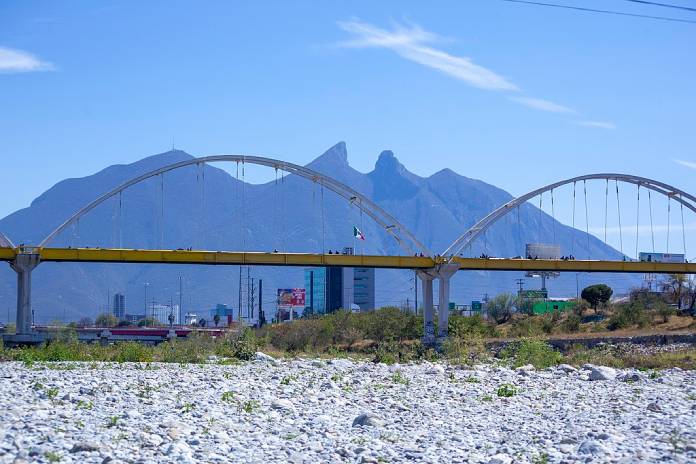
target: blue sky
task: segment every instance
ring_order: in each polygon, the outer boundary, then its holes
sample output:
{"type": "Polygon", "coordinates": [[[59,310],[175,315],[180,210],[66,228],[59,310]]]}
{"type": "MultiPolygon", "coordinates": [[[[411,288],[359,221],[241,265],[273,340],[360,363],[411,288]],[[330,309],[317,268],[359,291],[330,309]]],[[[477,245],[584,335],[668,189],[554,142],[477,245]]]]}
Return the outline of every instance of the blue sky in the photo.
{"type": "MultiPolygon", "coordinates": [[[[364,172],[371,170],[380,150],[391,149],[412,172],[426,176],[446,167],[466,176],[479,178],[517,194],[564,177],[599,171],[628,172],[658,179],[694,192],[696,172],[696,61],[693,53],[696,25],[561,10],[489,0],[429,2],[98,2],[5,1],[0,4],[0,146],[4,174],[0,189],[0,217],[29,204],[33,198],[63,178],[88,175],[110,164],[126,163],[169,149],[172,144],[193,154],[243,153],[273,156],[304,164],[341,139],[347,142],[351,165],[364,172]]],[[[615,1],[586,0],[582,6],[691,18],[696,14],[615,1]]]]}

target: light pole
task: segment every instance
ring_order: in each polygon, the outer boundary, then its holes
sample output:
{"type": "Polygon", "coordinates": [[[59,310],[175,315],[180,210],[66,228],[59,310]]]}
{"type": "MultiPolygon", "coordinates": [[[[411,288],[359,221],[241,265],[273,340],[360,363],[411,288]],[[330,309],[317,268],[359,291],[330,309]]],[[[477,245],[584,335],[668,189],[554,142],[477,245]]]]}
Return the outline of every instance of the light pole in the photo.
{"type": "Polygon", "coordinates": [[[144,285],[144,290],[145,294],[144,301],[144,312],[146,318],[147,316],[147,291],[150,284],[147,282],[145,282],[144,285]]]}

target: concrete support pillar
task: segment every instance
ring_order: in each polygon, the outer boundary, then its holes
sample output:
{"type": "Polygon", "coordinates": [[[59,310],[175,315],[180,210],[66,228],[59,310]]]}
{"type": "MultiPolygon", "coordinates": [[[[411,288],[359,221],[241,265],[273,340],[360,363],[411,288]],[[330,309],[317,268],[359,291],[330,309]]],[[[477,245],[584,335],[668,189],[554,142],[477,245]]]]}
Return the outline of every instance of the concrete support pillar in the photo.
{"type": "Polygon", "coordinates": [[[435,342],[434,317],[433,290],[433,281],[435,277],[435,273],[431,270],[419,270],[417,273],[422,283],[422,299],[424,311],[424,330],[423,343],[427,344],[435,342]]]}
{"type": "Polygon", "coordinates": [[[438,334],[438,338],[446,338],[448,334],[448,321],[449,313],[450,291],[450,279],[460,267],[456,264],[443,264],[438,267],[437,275],[439,283],[438,334]]]}
{"type": "Polygon", "coordinates": [[[38,254],[18,254],[15,259],[11,264],[18,277],[17,292],[16,335],[24,335],[32,333],[32,319],[31,296],[31,274],[33,270],[40,262],[38,254]]]}

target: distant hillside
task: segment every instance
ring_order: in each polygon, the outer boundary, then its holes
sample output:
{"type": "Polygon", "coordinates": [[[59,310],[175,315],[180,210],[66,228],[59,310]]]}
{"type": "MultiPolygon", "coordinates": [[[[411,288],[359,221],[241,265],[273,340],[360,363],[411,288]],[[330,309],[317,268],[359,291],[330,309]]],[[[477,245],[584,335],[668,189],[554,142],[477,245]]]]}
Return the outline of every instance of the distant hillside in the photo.
{"type": "MultiPolygon", "coordinates": [[[[367,254],[400,253],[397,244],[367,217],[328,190],[323,192],[309,181],[292,175],[261,185],[246,184],[215,166],[185,168],[165,174],[163,181],[151,179],[126,191],[119,200],[115,198],[91,212],[78,225],[57,238],[53,245],[78,246],[120,246],[136,248],[197,248],[217,250],[277,250],[320,252],[322,248],[334,250],[353,245],[352,225],[361,226],[367,238],[357,249],[367,254]]],[[[446,169],[424,179],[408,171],[389,150],[381,153],[372,172],[363,174],[350,167],[345,144],[341,141],[307,166],[340,180],[373,199],[413,231],[435,253],[441,252],[459,235],[485,215],[512,198],[507,192],[481,181],[468,178],[446,169]]],[[[34,302],[38,322],[95,315],[107,306],[107,297],[117,291],[126,293],[129,312],[142,312],[147,282],[149,299],[178,302],[179,275],[184,278],[183,308],[200,312],[222,302],[237,308],[239,269],[235,267],[52,264],[44,263],[35,271],[34,302]]],[[[122,182],[153,169],[192,157],[183,151],[170,151],[127,165],[114,165],[88,177],[63,180],[34,200],[31,205],[0,220],[0,229],[16,243],[36,244],[82,205],[122,182]]],[[[554,219],[528,204],[521,208],[519,229],[516,215],[502,221],[476,242],[468,253],[475,255],[513,256],[523,254],[524,242],[551,242],[554,219]]],[[[467,272],[458,274],[453,283],[452,298],[462,303],[504,290],[513,290],[518,273],[467,272]]],[[[377,304],[401,304],[408,298],[413,301],[413,275],[411,271],[377,271],[377,304]]],[[[303,286],[303,269],[275,268],[253,268],[251,277],[264,279],[264,304],[267,310],[273,308],[275,288],[303,286]]],[[[587,275],[572,274],[550,282],[551,294],[575,296],[576,288],[590,282],[606,281],[620,289],[638,282],[635,277],[587,275]]],[[[573,241],[576,256],[587,256],[587,239],[584,232],[556,223],[554,232],[564,252],[568,254],[573,241]]],[[[9,268],[0,269],[0,305],[14,307],[15,275],[9,268]]],[[[589,253],[594,258],[621,258],[619,253],[592,236],[589,253]]],[[[540,285],[528,279],[527,288],[540,285]]]]}

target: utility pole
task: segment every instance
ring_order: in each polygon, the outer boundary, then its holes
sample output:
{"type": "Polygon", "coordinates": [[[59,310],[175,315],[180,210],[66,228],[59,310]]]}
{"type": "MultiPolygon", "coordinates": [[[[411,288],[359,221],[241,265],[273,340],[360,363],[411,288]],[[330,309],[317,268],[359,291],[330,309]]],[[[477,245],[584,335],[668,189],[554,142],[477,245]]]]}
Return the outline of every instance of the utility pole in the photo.
{"type": "Polygon", "coordinates": [[[414,314],[418,315],[418,286],[417,271],[414,271],[414,314]]]}
{"type": "Polygon", "coordinates": [[[251,280],[250,275],[250,267],[247,267],[247,291],[246,293],[247,297],[246,306],[247,304],[247,309],[246,313],[247,317],[248,318],[250,311],[250,304],[251,298],[250,290],[251,292],[250,284],[251,280]]]}
{"type": "Polygon", "coordinates": [[[146,282],[147,283],[144,283],[145,296],[144,299],[144,307],[145,315],[147,318],[147,307],[148,301],[147,294],[147,290],[150,284],[146,282]]]}
{"type": "Polygon", "coordinates": [[[183,290],[182,281],[182,277],[180,274],[179,279],[179,325],[181,325],[183,320],[183,290]]]}
{"type": "Polygon", "coordinates": [[[106,312],[110,314],[111,314],[110,301],[110,289],[107,289],[107,307],[106,312]]]}
{"type": "Polygon", "coordinates": [[[251,278],[251,282],[250,303],[250,312],[248,315],[248,319],[250,323],[253,319],[254,308],[255,302],[255,293],[254,278],[251,278]]]}
{"type": "Polygon", "coordinates": [[[238,296],[238,322],[241,322],[241,317],[242,295],[242,268],[240,264],[239,269],[239,275],[238,296]]]}
{"type": "Polygon", "coordinates": [[[519,287],[518,296],[521,296],[522,294],[524,282],[524,279],[520,278],[516,279],[516,282],[519,287]]]}
{"type": "Polygon", "coordinates": [[[263,280],[259,278],[259,286],[258,305],[259,309],[258,316],[258,326],[261,327],[265,322],[265,317],[263,311],[263,280]]]}

